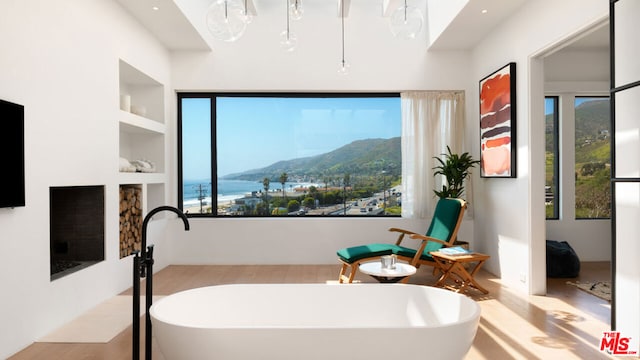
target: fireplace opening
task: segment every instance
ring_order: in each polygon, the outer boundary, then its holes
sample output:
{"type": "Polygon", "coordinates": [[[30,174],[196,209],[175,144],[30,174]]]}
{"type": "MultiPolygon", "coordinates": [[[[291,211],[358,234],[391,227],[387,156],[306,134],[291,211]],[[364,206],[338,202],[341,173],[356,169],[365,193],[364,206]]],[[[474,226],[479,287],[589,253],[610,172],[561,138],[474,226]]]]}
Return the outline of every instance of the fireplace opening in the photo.
{"type": "Polygon", "coordinates": [[[91,186],[50,187],[50,270],[51,280],[54,280],[90,266],[104,260],[104,236],[105,222],[104,199],[104,186],[91,186]]]}

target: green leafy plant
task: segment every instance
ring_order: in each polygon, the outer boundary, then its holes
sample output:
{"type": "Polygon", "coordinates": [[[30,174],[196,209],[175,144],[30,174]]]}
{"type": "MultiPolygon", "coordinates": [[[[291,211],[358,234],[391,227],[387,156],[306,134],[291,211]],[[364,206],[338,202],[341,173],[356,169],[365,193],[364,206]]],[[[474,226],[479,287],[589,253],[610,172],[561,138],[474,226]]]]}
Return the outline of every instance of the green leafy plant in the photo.
{"type": "Polygon", "coordinates": [[[434,157],[438,162],[440,164],[432,169],[436,170],[433,175],[443,175],[446,179],[446,185],[442,185],[442,191],[434,190],[434,192],[438,197],[443,198],[449,197],[452,198],[460,198],[464,191],[464,180],[470,176],[470,169],[481,162],[479,160],[475,160],[466,152],[460,155],[452,153],[448,145],[447,148],[447,153],[443,153],[444,157],[444,160],[439,157],[434,157]]]}

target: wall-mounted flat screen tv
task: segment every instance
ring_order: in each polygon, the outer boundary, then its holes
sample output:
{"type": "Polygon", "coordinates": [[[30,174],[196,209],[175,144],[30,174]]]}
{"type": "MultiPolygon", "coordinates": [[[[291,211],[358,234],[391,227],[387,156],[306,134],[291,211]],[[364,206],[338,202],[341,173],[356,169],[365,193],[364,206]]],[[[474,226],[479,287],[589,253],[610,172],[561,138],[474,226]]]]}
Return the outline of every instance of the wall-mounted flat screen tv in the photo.
{"type": "Polygon", "coordinates": [[[20,207],[25,206],[25,167],[24,144],[24,106],[3,100],[0,100],[0,153],[3,159],[2,172],[2,185],[0,185],[0,208],[20,207]]]}

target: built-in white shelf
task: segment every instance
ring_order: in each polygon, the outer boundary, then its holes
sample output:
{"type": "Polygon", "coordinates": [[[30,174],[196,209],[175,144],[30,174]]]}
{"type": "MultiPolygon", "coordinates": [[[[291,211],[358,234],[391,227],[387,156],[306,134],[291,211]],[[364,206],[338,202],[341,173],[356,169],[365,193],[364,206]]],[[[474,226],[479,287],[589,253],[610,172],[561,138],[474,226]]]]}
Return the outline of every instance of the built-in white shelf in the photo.
{"type": "Polygon", "coordinates": [[[127,112],[121,110],[120,125],[121,131],[132,133],[147,133],[164,134],[166,126],[162,123],[134,114],[127,112]]]}
{"type": "Polygon", "coordinates": [[[124,61],[120,60],[119,64],[120,74],[119,85],[121,110],[132,113],[151,120],[161,123],[165,123],[164,92],[164,85],[124,61]],[[123,104],[128,104],[125,109],[123,104]]]}
{"type": "Polygon", "coordinates": [[[160,184],[164,185],[166,181],[166,173],[151,173],[129,172],[120,172],[119,177],[119,184],[160,184]]]}
{"type": "Polygon", "coordinates": [[[165,90],[164,85],[138,69],[124,61],[119,60],[119,80],[120,110],[118,114],[119,136],[119,156],[130,161],[143,160],[151,162],[154,166],[154,172],[119,172],[118,181],[121,186],[132,185],[141,189],[141,203],[143,214],[154,208],[165,204],[165,186],[167,179],[165,164],[167,153],[166,149],[165,98],[165,90]]]}

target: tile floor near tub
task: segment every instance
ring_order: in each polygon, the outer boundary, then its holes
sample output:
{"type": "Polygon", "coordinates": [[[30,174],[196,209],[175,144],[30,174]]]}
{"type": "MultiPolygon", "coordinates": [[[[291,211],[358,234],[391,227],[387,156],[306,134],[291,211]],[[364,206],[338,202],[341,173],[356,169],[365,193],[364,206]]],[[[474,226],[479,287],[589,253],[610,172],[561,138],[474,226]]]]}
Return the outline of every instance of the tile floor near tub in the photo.
{"type": "MultiPolygon", "coordinates": [[[[476,278],[491,292],[486,295],[471,291],[469,295],[481,305],[482,314],[477,334],[473,346],[465,359],[611,359],[599,350],[599,342],[603,331],[609,331],[610,303],[565,284],[568,279],[549,279],[547,296],[528,296],[514,292],[489,273],[481,271],[476,278]]],[[[169,266],[154,276],[154,295],[167,295],[179,291],[202,286],[235,283],[321,283],[337,280],[339,265],[270,265],[266,266],[169,266]]],[[[70,343],[35,343],[10,358],[14,360],[67,359],[131,359],[132,330],[130,326],[106,344],[70,343]]],[[[609,263],[583,263],[580,278],[570,280],[606,280],[610,278],[609,263]]],[[[411,278],[410,283],[429,284],[436,282],[428,268],[424,268],[411,278]]],[[[153,355],[154,360],[165,360],[154,342],[153,355]]],[[[356,280],[364,282],[376,282],[372,278],[359,273],[356,280]]],[[[454,346],[456,339],[452,339],[448,346],[454,346]]],[[[130,290],[120,295],[131,295],[130,290]]]]}

